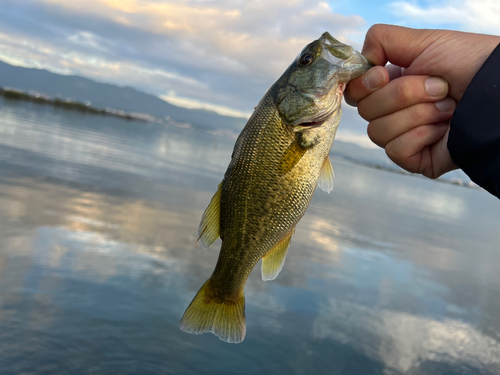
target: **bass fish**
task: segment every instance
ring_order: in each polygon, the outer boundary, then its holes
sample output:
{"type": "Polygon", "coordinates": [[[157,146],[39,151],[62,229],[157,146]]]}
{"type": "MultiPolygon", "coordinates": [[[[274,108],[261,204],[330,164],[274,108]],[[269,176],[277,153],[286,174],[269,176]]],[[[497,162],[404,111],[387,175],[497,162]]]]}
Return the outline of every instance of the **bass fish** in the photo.
{"type": "Polygon", "coordinates": [[[274,280],[282,269],[295,227],[305,212],[317,187],[329,192],[333,189],[334,172],[328,155],[341,117],[341,101],[346,82],[361,75],[372,66],[365,57],[348,45],[339,42],[326,31],[322,36],[305,47],[284,73],[268,90],[256,108],[236,141],[230,163],[224,177],[203,216],[199,228],[199,242],[203,249],[207,249],[220,237],[222,241],[219,257],[213,274],[202,286],[183,315],[180,326],[183,331],[195,334],[212,332],[225,342],[235,343],[243,341],[246,332],[244,286],[252,269],[262,259],[261,273],[263,280],[274,280]]]}

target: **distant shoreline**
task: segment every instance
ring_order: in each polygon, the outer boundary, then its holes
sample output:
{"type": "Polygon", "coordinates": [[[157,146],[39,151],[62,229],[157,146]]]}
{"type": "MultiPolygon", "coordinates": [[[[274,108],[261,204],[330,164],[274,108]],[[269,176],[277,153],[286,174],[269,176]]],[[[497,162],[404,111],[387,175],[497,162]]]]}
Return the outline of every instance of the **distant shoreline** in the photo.
{"type": "Polygon", "coordinates": [[[427,180],[432,181],[474,189],[479,190],[485,190],[470,180],[470,182],[463,181],[462,179],[450,179],[442,178],[430,179],[420,174],[408,172],[398,167],[384,166],[379,164],[362,161],[356,159],[342,154],[333,152],[331,155],[337,158],[346,162],[358,165],[372,169],[382,170],[382,171],[408,176],[420,178],[427,180]]]}
{"type": "Polygon", "coordinates": [[[139,114],[129,113],[120,110],[105,108],[107,109],[96,108],[81,102],[75,101],[69,99],[65,100],[58,98],[52,98],[44,95],[27,93],[23,91],[5,87],[0,87],[0,95],[9,100],[15,100],[26,101],[44,105],[49,105],[60,108],[99,115],[118,117],[128,120],[141,121],[147,122],[149,119],[143,118],[139,114]]]}

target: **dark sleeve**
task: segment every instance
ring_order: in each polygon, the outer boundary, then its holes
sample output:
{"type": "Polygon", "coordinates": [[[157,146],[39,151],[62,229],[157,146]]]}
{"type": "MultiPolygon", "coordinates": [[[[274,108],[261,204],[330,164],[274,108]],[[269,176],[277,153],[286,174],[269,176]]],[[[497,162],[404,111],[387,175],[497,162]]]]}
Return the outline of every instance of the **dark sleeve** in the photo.
{"type": "Polygon", "coordinates": [[[455,111],[451,123],[449,137],[447,146],[453,161],[476,183],[494,195],[500,198],[500,43],[476,74],[466,90],[455,111]]]}

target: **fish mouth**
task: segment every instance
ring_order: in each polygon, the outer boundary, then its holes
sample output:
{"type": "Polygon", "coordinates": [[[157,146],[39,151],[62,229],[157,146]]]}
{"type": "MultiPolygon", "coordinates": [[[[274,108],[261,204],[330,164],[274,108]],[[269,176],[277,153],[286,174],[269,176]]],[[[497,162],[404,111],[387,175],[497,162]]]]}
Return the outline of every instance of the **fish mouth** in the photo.
{"type": "MultiPolygon", "coordinates": [[[[340,106],[341,99],[347,83],[342,83],[338,85],[336,91],[336,100],[334,100],[331,106],[325,110],[319,110],[318,116],[311,117],[306,119],[298,120],[302,122],[298,122],[292,125],[300,129],[305,128],[310,128],[308,129],[319,127],[323,125],[338,109],[340,106]]],[[[321,96],[318,96],[317,99],[319,102],[325,95],[321,96]]]]}
{"type": "Polygon", "coordinates": [[[304,122],[297,125],[298,126],[306,128],[313,128],[318,127],[322,125],[323,125],[326,120],[322,120],[324,121],[320,121],[304,122]]]}
{"type": "Polygon", "coordinates": [[[319,116],[312,118],[307,119],[304,121],[296,124],[293,126],[299,129],[307,128],[309,129],[319,127],[323,125],[335,112],[340,107],[337,105],[330,107],[327,111],[322,112],[319,116]]]}
{"type": "Polygon", "coordinates": [[[359,52],[353,49],[353,47],[345,44],[332,37],[328,32],[325,32],[319,40],[323,47],[323,57],[332,64],[341,67],[341,72],[339,75],[340,82],[347,82],[360,76],[363,74],[374,65],[359,52]]]}

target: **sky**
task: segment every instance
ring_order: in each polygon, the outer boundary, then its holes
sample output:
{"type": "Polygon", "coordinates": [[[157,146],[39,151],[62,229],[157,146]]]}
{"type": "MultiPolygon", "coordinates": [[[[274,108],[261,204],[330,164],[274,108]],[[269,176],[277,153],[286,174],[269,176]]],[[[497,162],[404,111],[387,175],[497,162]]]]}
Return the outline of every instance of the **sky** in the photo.
{"type": "MultiPolygon", "coordinates": [[[[329,1],[307,0],[169,0],[0,0],[0,59],[13,65],[44,69],[61,74],[81,76],[102,82],[131,87],[159,97],[173,104],[193,108],[206,108],[226,115],[248,116],[268,88],[283,72],[303,47],[326,31],[338,39],[360,49],[367,30],[373,23],[387,23],[420,28],[443,28],[500,35],[500,0],[413,0],[403,1],[381,0],[337,0],[329,1]]],[[[366,135],[366,124],[351,107],[344,105],[344,120],[350,125],[340,128],[338,137],[370,148],[371,144],[366,135]]]]}

